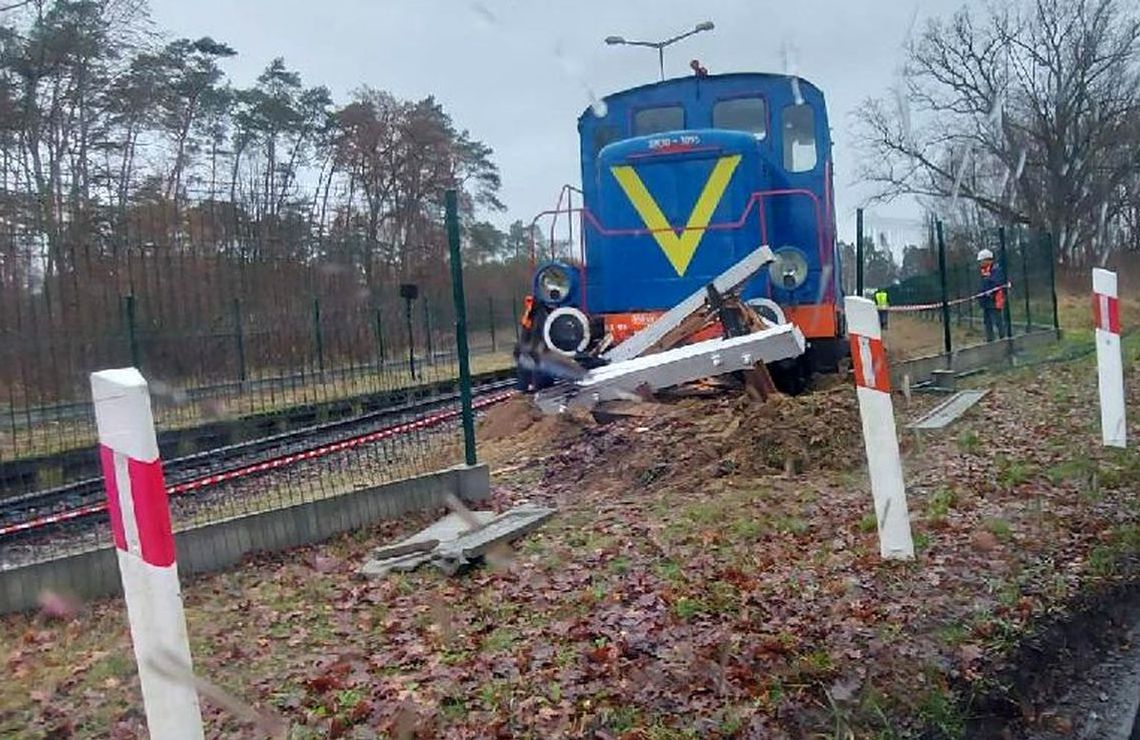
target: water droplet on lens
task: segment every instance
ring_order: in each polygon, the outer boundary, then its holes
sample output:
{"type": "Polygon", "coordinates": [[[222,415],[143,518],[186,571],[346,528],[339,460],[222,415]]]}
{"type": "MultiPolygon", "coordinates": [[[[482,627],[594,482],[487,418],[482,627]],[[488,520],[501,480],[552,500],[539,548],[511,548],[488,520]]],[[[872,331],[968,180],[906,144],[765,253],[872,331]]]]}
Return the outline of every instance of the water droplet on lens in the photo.
{"type": "Polygon", "coordinates": [[[498,20],[494,14],[481,2],[475,2],[470,5],[470,8],[480,20],[481,24],[487,27],[493,27],[498,24],[498,20]]]}

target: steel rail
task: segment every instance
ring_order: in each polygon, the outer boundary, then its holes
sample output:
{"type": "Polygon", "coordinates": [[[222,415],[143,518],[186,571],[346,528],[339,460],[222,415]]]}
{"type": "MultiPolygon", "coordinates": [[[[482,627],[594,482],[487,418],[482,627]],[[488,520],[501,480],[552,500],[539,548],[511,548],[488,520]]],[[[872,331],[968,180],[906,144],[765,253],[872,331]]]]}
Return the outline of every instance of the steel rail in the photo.
{"type": "MultiPolygon", "coordinates": [[[[433,427],[460,417],[460,409],[452,409],[329,442],[324,442],[305,449],[277,455],[261,461],[239,463],[219,471],[167,484],[168,496],[184,495],[236,479],[281,469],[303,461],[315,459],[414,431],[433,427]]],[[[313,436],[328,432],[329,428],[361,423],[418,409],[431,408],[455,399],[454,394],[446,397],[426,399],[422,402],[370,413],[352,420],[345,420],[294,431],[174,460],[170,464],[212,456],[224,450],[264,444],[269,439],[288,441],[303,436],[313,436]]],[[[20,535],[48,526],[89,517],[107,511],[107,501],[102,500],[63,511],[0,526],[0,540],[20,535]]],[[[45,502],[46,497],[57,499],[72,496],[102,495],[102,479],[93,479],[76,483],[69,486],[24,496],[18,501],[9,500],[4,503],[25,504],[25,508],[40,508],[51,505],[45,502]]],[[[481,409],[506,400],[516,393],[512,390],[503,390],[511,381],[490,384],[479,389],[484,395],[475,401],[474,408],[481,409]]]]}

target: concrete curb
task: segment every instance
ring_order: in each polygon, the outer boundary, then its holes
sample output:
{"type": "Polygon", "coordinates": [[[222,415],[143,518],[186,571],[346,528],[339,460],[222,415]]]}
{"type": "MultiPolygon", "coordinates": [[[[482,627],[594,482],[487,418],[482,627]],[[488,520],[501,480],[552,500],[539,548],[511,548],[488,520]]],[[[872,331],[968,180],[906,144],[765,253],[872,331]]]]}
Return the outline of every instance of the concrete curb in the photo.
{"type": "Polygon", "coordinates": [[[951,370],[958,373],[984,368],[1012,365],[1012,358],[1018,354],[1050,344],[1059,338],[1059,332],[1049,329],[986,343],[960,348],[949,354],[944,353],[911,359],[892,365],[892,387],[901,387],[904,376],[909,374],[911,385],[931,379],[937,370],[951,370]]]}
{"type": "MultiPolygon", "coordinates": [[[[260,552],[274,552],[326,540],[330,537],[410,512],[443,508],[448,493],[467,501],[484,501],[490,496],[490,473],[486,464],[469,467],[461,466],[318,500],[237,517],[181,531],[175,533],[178,568],[183,576],[217,571],[239,563],[247,555],[260,552]]],[[[39,595],[46,589],[64,592],[86,599],[122,593],[114,547],[107,546],[0,572],[0,614],[24,611],[37,607],[39,595]]]]}

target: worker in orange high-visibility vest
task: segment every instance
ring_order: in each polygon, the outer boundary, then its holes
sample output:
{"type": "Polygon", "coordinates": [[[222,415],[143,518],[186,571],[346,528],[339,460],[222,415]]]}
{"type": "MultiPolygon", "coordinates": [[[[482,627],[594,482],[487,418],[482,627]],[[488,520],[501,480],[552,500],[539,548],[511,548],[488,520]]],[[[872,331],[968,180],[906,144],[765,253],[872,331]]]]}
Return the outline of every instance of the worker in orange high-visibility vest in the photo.
{"type": "Polygon", "coordinates": [[[977,256],[981,277],[979,302],[982,308],[987,343],[995,340],[995,326],[998,337],[1005,339],[1005,325],[1003,313],[1006,301],[1006,281],[1000,266],[994,260],[994,255],[990,249],[981,249],[977,256]]]}

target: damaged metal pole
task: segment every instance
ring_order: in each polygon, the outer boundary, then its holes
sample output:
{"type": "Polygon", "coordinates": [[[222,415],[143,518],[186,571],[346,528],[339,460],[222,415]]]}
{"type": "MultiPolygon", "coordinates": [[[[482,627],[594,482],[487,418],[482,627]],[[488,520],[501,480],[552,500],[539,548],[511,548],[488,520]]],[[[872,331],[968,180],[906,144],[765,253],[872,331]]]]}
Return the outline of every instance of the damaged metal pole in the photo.
{"type": "Polygon", "coordinates": [[[455,190],[447,190],[445,194],[445,219],[450,252],[451,274],[456,320],[456,332],[465,455],[465,462],[469,467],[477,463],[472,398],[472,391],[466,319],[466,307],[463,281],[458,217],[457,194],[455,190]]]}
{"type": "Polygon", "coordinates": [[[800,356],[805,351],[806,339],[795,324],[785,324],[738,337],[712,339],[611,364],[591,370],[574,383],[556,386],[535,395],[535,402],[544,413],[557,414],[572,408],[589,409],[602,401],[635,398],[646,390],[650,392],[713,376],[754,369],[759,365],[800,356]]]}

